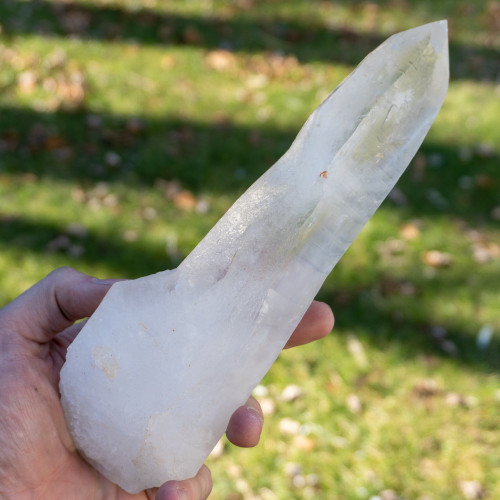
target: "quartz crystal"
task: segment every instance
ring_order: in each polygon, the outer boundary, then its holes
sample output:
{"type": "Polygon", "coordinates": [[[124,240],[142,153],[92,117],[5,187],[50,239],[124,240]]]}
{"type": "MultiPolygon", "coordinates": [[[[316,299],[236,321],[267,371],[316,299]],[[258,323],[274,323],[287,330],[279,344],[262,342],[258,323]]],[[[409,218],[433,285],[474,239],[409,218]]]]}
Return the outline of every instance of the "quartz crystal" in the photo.
{"type": "Polygon", "coordinates": [[[439,21],[392,36],[366,58],[344,82],[313,112],[286,154],[245,192],[178,268],[135,280],[116,283],[69,349],[61,375],[61,396],[67,422],[77,448],[97,470],[132,494],[167,481],[194,476],[222,434],[233,411],[243,403],[273,363],[331,270],[392,188],[423,141],[445,98],[448,82],[447,22],[439,21]]]}

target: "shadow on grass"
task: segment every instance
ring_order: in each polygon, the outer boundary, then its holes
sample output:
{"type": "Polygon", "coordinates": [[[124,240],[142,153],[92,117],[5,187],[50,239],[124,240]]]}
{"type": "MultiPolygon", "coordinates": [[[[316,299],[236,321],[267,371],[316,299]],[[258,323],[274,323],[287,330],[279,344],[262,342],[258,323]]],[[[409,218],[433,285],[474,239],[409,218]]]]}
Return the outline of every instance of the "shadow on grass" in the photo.
{"type": "MultiPolygon", "coordinates": [[[[425,356],[431,368],[438,359],[448,360],[485,373],[500,372],[500,339],[493,337],[486,349],[478,349],[476,336],[479,330],[459,323],[436,323],[431,314],[416,298],[399,299],[398,305],[389,306],[385,305],[376,291],[380,283],[374,283],[348,293],[348,300],[341,285],[332,290],[331,284],[327,281],[318,298],[332,305],[337,317],[336,327],[345,332],[354,331],[366,342],[381,350],[396,343],[401,357],[412,360],[415,356],[425,356]]],[[[465,275],[462,282],[458,283],[454,280],[449,281],[445,278],[436,279],[434,294],[439,297],[440,290],[449,290],[456,286],[466,286],[467,279],[465,275]]],[[[481,280],[485,290],[498,290],[498,279],[494,276],[481,275],[481,280]]]]}
{"type": "MultiPolygon", "coordinates": [[[[452,357],[441,347],[442,342],[433,337],[435,326],[430,312],[416,306],[413,298],[398,300],[397,304],[388,302],[380,295],[381,277],[373,277],[371,282],[357,288],[343,287],[341,283],[333,289],[332,283],[336,280],[334,275],[325,285],[320,294],[320,299],[332,304],[338,315],[337,327],[342,331],[367,331],[362,340],[372,343],[379,350],[396,342],[403,357],[411,358],[419,354],[432,359],[445,358],[486,373],[500,371],[500,340],[494,338],[487,351],[479,351],[475,343],[474,332],[467,331],[464,325],[445,325],[448,333],[446,338],[456,345],[457,350],[452,357]]],[[[95,264],[104,265],[114,272],[116,276],[139,277],[173,267],[162,246],[153,247],[140,241],[126,242],[111,231],[105,235],[90,231],[83,237],[70,236],[59,224],[19,217],[0,221],[0,248],[44,255],[60,255],[62,263],[72,265],[77,268],[84,264],[95,264]],[[73,245],[77,245],[84,250],[83,256],[67,259],[73,245]],[[67,239],[64,248],[54,249],[52,244],[64,234],[67,239]],[[131,269],[135,275],[130,275],[131,269]]],[[[433,285],[433,292],[437,295],[450,287],[465,286],[466,277],[459,278],[442,275],[433,285]]],[[[484,275],[479,276],[481,289],[486,290],[496,289],[498,284],[496,276],[484,275]]]]}
{"type": "MultiPolygon", "coordinates": [[[[486,373],[500,372],[500,339],[494,336],[487,347],[483,349],[478,348],[477,341],[478,325],[463,325],[459,320],[442,322],[436,321],[434,311],[426,308],[426,302],[418,299],[418,294],[413,297],[392,297],[379,293],[384,284],[395,280],[390,276],[380,277],[362,286],[351,289],[340,282],[335,285],[335,270],[320,292],[319,299],[331,304],[337,317],[336,326],[342,332],[354,331],[366,342],[381,350],[397,344],[399,356],[405,359],[412,359],[416,356],[425,356],[430,367],[439,359],[447,360],[486,373]]],[[[426,290],[427,301],[430,295],[438,297],[451,291],[467,287],[469,275],[451,276],[446,273],[433,280],[432,284],[421,282],[417,279],[412,283],[417,289],[426,290]]],[[[498,289],[498,276],[479,272],[475,277],[479,283],[478,289],[494,295],[498,289]]]]}
{"type": "Polygon", "coordinates": [[[153,246],[140,241],[126,242],[111,226],[105,235],[90,231],[84,235],[74,235],[63,226],[53,222],[33,220],[21,216],[0,218],[0,248],[44,255],[59,255],[64,262],[77,266],[81,263],[91,264],[96,263],[104,265],[120,276],[130,278],[135,278],[171,268],[175,266],[167,256],[164,245],[153,246]]]}
{"type": "MultiPolygon", "coordinates": [[[[253,128],[226,122],[219,124],[198,123],[172,118],[162,120],[148,119],[138,124],[135,117],[104,115],[97,116],[80,113],[60,112],[49,114],[26,109],[2,108],[0,127],[0,171],[12,174],[29,173],[42,177],[77,181],[84,184],[91,184],[99,181],[116,182],[128,185],[153,185],[158,178],[179,180],[186,189],[215,195],[226,194],[235,196],[246,188],[288,149],[298,130],[278,129],[264,125],[253,128]]],[[[408,217],[445,215],[462,219],[474,226],[496,224],[491,215],[492,209],[500,203],[500,177],[498,173],[499,156],[493,150],[479,151],[470,150],[464,158],[463,146],[425,142],[414,161],[400,181],[392,199],[408,217]]]]}
{"type": "MultiPolygon", "coordinates": [[[[149,9],[128,10],[96,5],[79,5],[72,3],[54,3],[41,0],[34,2],[22,2],[18,0],[3,0],[0,10],[4,37],[35,33],[45,36],[67,36],[87,40],[100,40],[104,41],[119,40],[148,44],[175,45],[196,45],[207,49],[222,48],[249,53],[279,51],[296,57],[303,63],[319,61],[357,65],[365,55],[385,40],[379,36],[359,32],[349,26],[331,27],[326,23],[311,20],[301,21],[260,17],[256,19],[239,15],[229,18],[209,16],[187,16],[156,12],[149,9]]],[[[500,76],[500,51],[491,48],[460,44],[451,40],[450,53],[452,77],[496,82],[500,76]]],[[[439,9],[439,17],[446,16],[446,9],[439,9]]]]}

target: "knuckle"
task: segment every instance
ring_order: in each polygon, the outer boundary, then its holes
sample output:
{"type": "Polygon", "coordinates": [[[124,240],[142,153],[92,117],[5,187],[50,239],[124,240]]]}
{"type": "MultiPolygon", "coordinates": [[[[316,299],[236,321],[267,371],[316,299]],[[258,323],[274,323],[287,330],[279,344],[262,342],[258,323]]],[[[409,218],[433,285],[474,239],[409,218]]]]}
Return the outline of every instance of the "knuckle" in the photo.
{"type": "Polygon", "coordinates": [[[48,276],[53,280],[56,285],[61,285],[66,284],[72,282],[76,282],[85,280],[89,278],[88,276],[84,274],[69,266],[63,266],[58,268],[51,272],[48,276]]]}
{"type": "Polygon", "coordinates": [[[75,269],[69,266],[62,266],[52,271],[48,276],[52,278],[57,281],[62,280],[64,280],[76,274],[80,274],[75,269]]]}

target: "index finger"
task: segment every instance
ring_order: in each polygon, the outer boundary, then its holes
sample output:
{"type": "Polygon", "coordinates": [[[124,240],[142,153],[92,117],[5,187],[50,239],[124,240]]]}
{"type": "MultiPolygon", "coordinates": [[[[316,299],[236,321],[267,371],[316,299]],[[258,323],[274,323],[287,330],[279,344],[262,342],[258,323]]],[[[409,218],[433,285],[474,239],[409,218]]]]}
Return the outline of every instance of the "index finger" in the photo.
{"type": "Polygon", "coordinates": [[[294,347],[305,344],[324,337],[331,331],[334,325],[334,317],[330,306],[322,302],[313,301],[287,343],[284,348],[294,347]]]}

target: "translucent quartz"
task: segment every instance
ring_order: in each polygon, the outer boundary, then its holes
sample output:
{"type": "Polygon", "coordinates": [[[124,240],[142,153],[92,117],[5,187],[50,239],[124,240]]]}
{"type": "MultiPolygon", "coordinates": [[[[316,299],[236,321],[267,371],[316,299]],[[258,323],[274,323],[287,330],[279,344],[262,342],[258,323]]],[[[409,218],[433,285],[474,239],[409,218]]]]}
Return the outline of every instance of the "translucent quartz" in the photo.
{"type": "Polygon", "coordinates": [[[61,377],[62,401],[70,431],[79,450],[95,468],[132,494],[170,479],[193,477],[224,431],[232,413],[248,396],[270,367],[333,267],[394,185],[418,149],[439,110],[448,88],[447,24],[443,20],[395,35],[370,54],[356,69],[312,114],[287,153],[248,189],[177,269],[115,285],[69,349],[61,377]]]}

